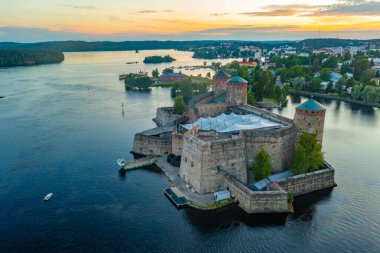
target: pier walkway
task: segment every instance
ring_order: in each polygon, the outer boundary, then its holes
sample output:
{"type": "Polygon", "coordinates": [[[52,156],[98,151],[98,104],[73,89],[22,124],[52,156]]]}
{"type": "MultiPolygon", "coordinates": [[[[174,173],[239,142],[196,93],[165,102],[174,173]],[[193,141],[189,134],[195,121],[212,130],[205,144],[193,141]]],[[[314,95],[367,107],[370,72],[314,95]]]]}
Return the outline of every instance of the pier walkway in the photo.
{"type": "Polygon", "coordinates": [[[176,192],[177,192],[179,196],[184,197],[190,202],[194,202],[200,205],[204,206],[209,205],[209,204],[214,202],[214,198],[213,193],[203,194],[201,195],[199,194],[187,187],[185,182],[180,178],[179,173],[179,167],[175,167],[170,164],[166,162],[166,157],[161,157],[156,160],[156,165],[161,168],[161,169],[166,175],[169,179],[170,182],[172,183],[173,187],[176,187],[176,192]]]}

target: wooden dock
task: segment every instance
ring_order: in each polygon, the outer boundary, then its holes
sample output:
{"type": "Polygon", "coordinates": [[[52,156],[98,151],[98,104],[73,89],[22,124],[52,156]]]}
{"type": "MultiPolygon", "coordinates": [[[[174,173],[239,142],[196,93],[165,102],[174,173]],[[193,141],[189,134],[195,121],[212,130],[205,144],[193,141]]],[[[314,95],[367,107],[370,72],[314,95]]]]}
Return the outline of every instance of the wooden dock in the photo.
{"type": "Polygon", "coordinates": [[[146,157],[139,159],[129,162],[123,167],[122,166],[122,170],[127,171],[136,169],[152,165],[153,164],[156,162],[156,158],[146,157]]]}
{"type": "Polygon", "coordinates": [[[174,205],[178,208],[182,208],[189,204],[189,202],[184,196],[176,187],[171,187],[173,188],[168,188],[164,190],[164,193],[174,205]]]}

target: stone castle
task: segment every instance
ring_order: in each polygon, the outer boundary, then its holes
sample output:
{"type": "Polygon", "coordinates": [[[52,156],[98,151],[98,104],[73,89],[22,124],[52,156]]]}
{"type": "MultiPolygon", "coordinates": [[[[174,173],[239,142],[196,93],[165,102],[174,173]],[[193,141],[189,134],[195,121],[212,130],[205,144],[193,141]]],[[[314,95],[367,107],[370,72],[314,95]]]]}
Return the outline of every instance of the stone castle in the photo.
{"type": "MultiPolygon", "coordinates": [[[[245,191],[252,191],[246,186],[251,182],[250,168],[258,151],[263,148],[271,155],[272,173],[279,173],[289,170],[291,161],[297,138],[303,132],[316,133],[321,143],[323,138],[324,120],[326,108],[314,100],[310,99],[296,108],[294,120],[251,106],[247,105],[247,81],[238,76],[231,77],[220,69],[213,78],[212,91],[193,98],[188,104],[188,111],[182,115],[175,115],[170,107],[158,108],[156,116],[153,120],[157,124],[156,128],[139,133],[135,135],[133,150],[135,154],[150,155],[148,154],[163,155],[173,154],[181,157],[179,172],[179,176],[199,194],[214,192],[227,188],[235,190],[235,195],[245,191]],[[240,185],[238,191],[235,185],[240,185]]],[[[252,192],[239,201],[246,204],[246,211],[252,210],[253,193],[252,192]]],[[[333,175],[325,185],[320,185],[316,188],[330,187],[335,185],[333,175]]],[[[282,205],[274,205],[285,210],[284,200],[286,193],[283,189],[278,191],[282,194],[282,205]]],[[[268,189],[274,188],[268,184],[268,189]]],[[[283,185],[286,191],[288,185],[283,185]]]]}

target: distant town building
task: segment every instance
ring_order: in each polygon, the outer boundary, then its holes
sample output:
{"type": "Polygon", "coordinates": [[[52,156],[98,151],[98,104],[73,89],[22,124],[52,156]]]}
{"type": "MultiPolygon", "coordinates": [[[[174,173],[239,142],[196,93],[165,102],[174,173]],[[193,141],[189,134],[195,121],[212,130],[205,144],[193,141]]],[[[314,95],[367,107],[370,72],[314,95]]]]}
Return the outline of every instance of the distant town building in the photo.
{"type": "Polygon", "coordinates": [[[239,66],[245,66],[255,68],[257,66],[257,62],[255,61],[242,61],[238,62],[239,66]]]}
{"type": "Polygon", "coordinates": [[[163,74],[159,76],[159,80],[162,82],[177,82],[185,80],[189,77],[188,76],[180,72],[178,73],[169,73],[163,74]]]}

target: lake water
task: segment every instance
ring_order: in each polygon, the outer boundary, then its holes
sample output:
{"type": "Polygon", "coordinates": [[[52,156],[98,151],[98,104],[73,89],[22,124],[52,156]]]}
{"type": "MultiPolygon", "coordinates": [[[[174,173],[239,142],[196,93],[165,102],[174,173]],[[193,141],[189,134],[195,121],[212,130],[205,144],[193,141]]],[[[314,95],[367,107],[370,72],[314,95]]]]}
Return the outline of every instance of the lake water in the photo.
{"type": "MultiPolygon", "coordinates": [[[[137,170],[120,177],[115,161],[118,157],[133,158],[129,153],[135,133],[153,127],[152,119],[158,106],[170,106],[173,102],[168,88],[154,88],[150,93],[126,92],[117,77],[119,73],[144,71],[171,66],[203,64],[202,60],[191,59],[191,53],[166,50],[155,51],[125,52],[67,53],[63,64],[0,69],[0,96],[7,96],[0,100],[0,252],[160,252],[348,252],[380,252],[380,110],[362,108],[332,101],[321,101],[327,108],[324,143],[327,160],[335,167],[337,187],[330,192],[320,195],[313,202],[304,199],[297,209],[297,215],[289,217],[286,223],[279,225],[273,224],[272,217],[248,216],[236,206],[217,212],[201,212],[189,209],[176,210],[163,194],[163,189],[170,186],[165,176],[157,170],[137,170]],[[142,61],[144,55],[169,54],[178,59],[175,63],[152,65],[135,64],[125,65],[126,61],[142,61]],[[49,192],[55,193],[51,201],[45,203],[42,199],[49,192]],[[306,219],[299,218],[312,210],[312,216],[306,219]],[[123,113],[121,103],[126,107],[123,113]]],[[[293,118],[295,107],[305,99],[294,99],[280,113],[293,118]]],[[[192,71],[195,75],[205,71],[192,71]]]]}

